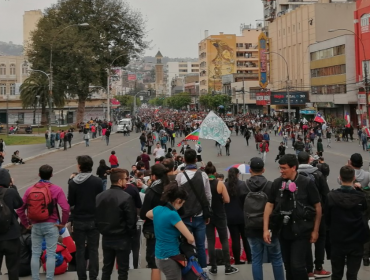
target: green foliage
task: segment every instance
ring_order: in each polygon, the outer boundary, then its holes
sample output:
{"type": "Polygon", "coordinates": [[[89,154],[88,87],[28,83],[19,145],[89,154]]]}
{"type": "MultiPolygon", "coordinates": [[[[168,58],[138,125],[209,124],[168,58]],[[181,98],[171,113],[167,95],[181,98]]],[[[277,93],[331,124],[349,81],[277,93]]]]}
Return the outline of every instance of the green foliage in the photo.
{"type": "MultiPolygon", "coordinates": [[[[124,95],[120,96],[115,96],[116,99],[120,102],[122,107],[126,107],[133,108],[134,104],[134,97],[129,95],[124,95]]],[[[141,101],[139,97],[137,97],[136,100],[136,106],[138,107],[142,105],[141,101]]]]}
{"type": "Polygon", "coordinates": [[[85,101],[89,96],[89,85],[107,86],[107,69],[116,66],[123,66],[127,65],[131,57],[137,57],[147,47],[147,43],[143,39],[145,34],[144,22],[140,13],[132,10],[125,1],[111,0],[67,0],[59,1],[46,10],[46,14],[39,22],[37,28],[32,34],[32,44],[29,49],[26,45],[27,56],[31,63],[33,68],[47,72],[51,72],[49,68],[52,48],[53,84],[64,92],[68,92],[73,97],[78,97],[79,105],[77,117],[77,123],[83,119],[85,101]],[[82,23],[88,23],[90,27],[78,27],[82,23]]]}
{"type": "MultiPolygon", "coordinates": [[[[20,96],[22,103],[23,108],[34,108],[38,106],[42,108],[41,113],[42,111],[41,124],[47,124],[46,113],[46,107],[48,107],[49,93],[49,84],[48,80],[46,76],[40,73],[33,72],[23,83],[20,88],[20,96]],[[36,97],[39,96],[39,98],[36,97]]],[[[64,93],[60,91],[56,88],[53,95],[53,102],[55,106],[59,107],[63,107],[65,103],[65,98],[64,93]]]]}
{"type": "Polygon", "coordinates": [[[180,109],[187,106],[188,104],[189,106],[191,102],[191,98],[189,93],[184,92],[182,93],[176,94],[168,98],[166,104],[167,102],[168,107],[176,109],[180,109]]]}
{"type": "Polygon", "coordinates": [[[214,95],[210,94],[203,94],[205,95],[201,95],[199,99],[199,103],[207,108],[213,109],[217,109],[219,107],[218,106],[222,105],[226,107],[230,104],[231,100],[231,96],[223,94],[218,94],[214,95]]]}
{"type": "Polygon", "coordinates": [[[164,106],[165,102],[165,98],[163,97],[156,97],[154,98],[149,100],[149,104],[153,106],[164,106]]]}

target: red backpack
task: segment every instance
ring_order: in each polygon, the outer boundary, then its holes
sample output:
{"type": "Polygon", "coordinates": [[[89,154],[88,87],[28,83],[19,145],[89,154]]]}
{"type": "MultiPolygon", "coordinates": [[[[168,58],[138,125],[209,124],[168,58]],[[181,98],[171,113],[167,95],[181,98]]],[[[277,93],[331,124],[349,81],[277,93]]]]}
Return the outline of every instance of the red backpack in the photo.
{"type": "Polygon", "coordinates": [[[32,221],[43,221],[48,219],[53,213],[54,205],[52,198],[49,187],[52,185],[49,183],[39,182],[32,186],[27,198],[27,214],[28,218],[32,221]]]}

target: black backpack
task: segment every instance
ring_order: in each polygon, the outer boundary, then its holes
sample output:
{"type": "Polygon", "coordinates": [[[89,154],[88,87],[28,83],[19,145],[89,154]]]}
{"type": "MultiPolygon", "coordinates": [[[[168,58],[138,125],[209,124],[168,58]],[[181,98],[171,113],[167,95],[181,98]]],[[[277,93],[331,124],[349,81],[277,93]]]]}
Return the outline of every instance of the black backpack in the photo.
{"type": "Polygon", "coordinates": [[[263,229],[263,218],[265,206],[268,200],[268,196],[264,191],[267,185],[272,182],[267,181],[261,190],[255,192],[251,191],[248,185],[248,180],[246,185],[249,192],[246,197],[244,202],[244,206],[245,228],[248,229],[263,229]]]}
{"type": "Polygon", "coordinates": [[[4,200],[5,192],[6,194],[7,189],[1,187],[0,190],[0,234],[4,234],[4,233],[8,232],[9,229],[11,224],[12,218],[12,214],[9,208],[6,204],[4,200]]]}
{"type": "Polygon", "coordinates": [[[326,163],[318,163],[316,167],[318,168],[325,177],[329,176],[330,172],[330,168],[328,164],[326,163]]]}

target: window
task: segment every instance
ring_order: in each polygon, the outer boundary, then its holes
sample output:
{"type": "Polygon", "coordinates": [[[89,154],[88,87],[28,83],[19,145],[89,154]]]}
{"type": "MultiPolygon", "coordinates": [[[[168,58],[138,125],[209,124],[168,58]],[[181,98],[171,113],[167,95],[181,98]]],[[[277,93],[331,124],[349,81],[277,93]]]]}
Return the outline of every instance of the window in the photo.
{"type": "Polygon", "coordinates": [[[338,85],[333,85],[315,86],[311,87],[311,93],[314,94],[345,94],[346,92],[346,85],[344,84],[336,84],[338,85]]]}
{"type": "Polygon", "coordinates": [[[15,95],[15,84],[13,83],[14,84],[10,84],[10,95],[15,95]]]}
{"type": "Polygon", "coordinates": [[[0,95],[6,95],[6,84],[0,84],[0,95]]]}
{"type": "Polygon", "coordinates": [[[339,46],[338,46],[322,50],[311,53],[311,61],[329,58],[331,57],[345,54],[345,45],[341,45],[339,46]]]}
{"type": "Polygon", "coordinates": [[[179,67],[183,68],[187,68],[187,64],[179,64],[179,67]]]}
{"type": "Polygon", "coordinates": [[[327,67],[319,68],[315,69],[311,69],[311,76],[312,78],[317,77],[327,76],[345,74],[346,72],[346,65],[342,64],[343,65],[338,65],[327,67]]]}
{"type": "Polygon", "coordinates": [[[26,65],[22,65],[22,73],[23,75],[27,75],[28,73],[28,66],[26,65]]]}
{"type": "Polygon", "coordinates": [[[16,75],[16,68],[15,64],[10,64],[10,75],[16,75]]]}
{"type": "Polygon", "coordinates": [[[182,73],[187,73],[188,72],[187,69],[179,69],[179,72],[182,73]]]}
{"type": "Polygon", "coordinates": [[[6,65],[4,64],[0,64],[0,75],[6,75],[6,65]]]}
{"type": "Polygon", "coordinates": [[[18,120],[19,124],[24,124],[24,113],[18,113],[18,120]]]}
{"type": "Polygon", "coordinates": [[[370,14],[366,14],[362,16],[361,19],[361,27],[368,26],[369,26],[369,22],[370,14]]]}

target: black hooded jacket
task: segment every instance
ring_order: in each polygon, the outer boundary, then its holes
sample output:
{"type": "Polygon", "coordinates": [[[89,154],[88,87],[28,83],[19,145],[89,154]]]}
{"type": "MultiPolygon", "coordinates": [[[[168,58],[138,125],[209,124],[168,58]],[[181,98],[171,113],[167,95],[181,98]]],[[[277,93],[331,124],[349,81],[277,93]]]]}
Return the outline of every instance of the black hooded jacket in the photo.
{"type": "Polygon", "coordinates": [[[369,228],[366,216],[364,214],[368,207],[365,196],[362,192],[351,189],[345,189],[341,188],[330,192],[327,197],[326,212],[325,219],[330,231],[330,238],[332,243],[344,243],[342,244],[358,243],[365,244],[369,239],[369,228]]]}

